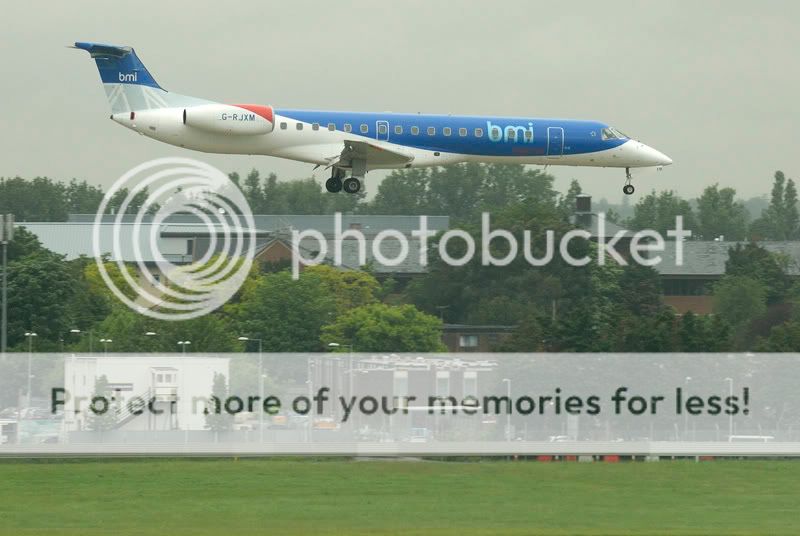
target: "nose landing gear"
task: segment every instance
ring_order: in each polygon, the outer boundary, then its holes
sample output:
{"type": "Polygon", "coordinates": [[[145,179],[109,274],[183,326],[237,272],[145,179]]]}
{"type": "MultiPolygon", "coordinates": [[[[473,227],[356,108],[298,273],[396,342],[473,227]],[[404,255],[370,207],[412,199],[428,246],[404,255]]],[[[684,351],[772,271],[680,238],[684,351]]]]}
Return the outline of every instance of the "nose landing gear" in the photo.
{"type": "Polygon", "coordinates": [[[635,190],[634,186],[631,184],[632,178],[630,168],[626,168],[626,182],[623,188],[624,194],[629,195],[633,194],[635,190]]]}

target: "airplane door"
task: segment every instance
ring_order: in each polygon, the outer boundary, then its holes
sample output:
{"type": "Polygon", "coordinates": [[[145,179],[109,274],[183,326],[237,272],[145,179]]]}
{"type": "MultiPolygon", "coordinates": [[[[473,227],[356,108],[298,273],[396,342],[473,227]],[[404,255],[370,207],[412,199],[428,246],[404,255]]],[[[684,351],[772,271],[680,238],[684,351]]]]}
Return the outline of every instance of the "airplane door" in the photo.
{"type": "Polygon", "coordinates": [[[547,156],[553,158],[561,157],[563,153],[564,139],[564,129],[560,127],[548,127],[547,131],[548,135],[547,150],[547,156]]]}
{"type": "Polygon", "coordinates": [[[382,141],[389,141],[389,125],[388,121],[382,120],[376,122],[376,139],[382,141]]]}

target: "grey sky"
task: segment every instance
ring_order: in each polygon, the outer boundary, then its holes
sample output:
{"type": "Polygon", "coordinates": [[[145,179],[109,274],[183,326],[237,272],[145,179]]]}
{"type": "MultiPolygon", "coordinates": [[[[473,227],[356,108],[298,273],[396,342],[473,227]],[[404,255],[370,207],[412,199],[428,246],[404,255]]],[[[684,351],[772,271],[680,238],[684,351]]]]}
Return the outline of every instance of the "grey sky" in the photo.
{"type": "MultiPolygon", "coordinates": [[[[271,2],[17,2],[5,5],[0,52],[3,142],[0,146],[0,175],[78,177],[106,186],[136,164],[160,156],[179,155],[201,158],[225,171],[257,169],[287,178],[310,176],[311,166],[268,157],[222,156],[190,152],[140,137],[108,120],[108,107],[96,69],[85,52],[63,48],[77,39],[133,46],[157,81],[170,91],[227,102],[253,102],[285,107],[349,110],[514,115],[600,119],[672,156],[675,165],[637,178],[635,199],[652,189],[672,188],[691,198],[716,181],[735,187],[743,198],[768,193],[775,168],[799,179],[796,136],[800,79],[798,64],[800,4],[793,2],[651,2],[617,1],[563,2],[271,2]]],[[[559,189],[573,177],[591,194],[619,201],[624,171],[553,167],[559,189]]],[[[379,173],[367,177],[367,191],[374,192],[379,173]]]]}

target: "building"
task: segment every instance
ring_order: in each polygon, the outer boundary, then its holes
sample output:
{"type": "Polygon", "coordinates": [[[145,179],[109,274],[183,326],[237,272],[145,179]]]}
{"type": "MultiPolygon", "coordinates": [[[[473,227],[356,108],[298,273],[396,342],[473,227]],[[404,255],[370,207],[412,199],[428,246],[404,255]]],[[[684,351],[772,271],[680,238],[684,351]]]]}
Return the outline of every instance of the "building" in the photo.
{"type": "Polygon", "coordinates": [[[92,414],[88,405],[95,393],[96,380],[105,375],[114,398],[112,411],[113,429],[130,431],[181,430],[203,430],[207,427],[204,411],[207,398],[211,395],[214,377],[218,373],[230,377],[229,358],[182,356],[117,356],[91,357],[75,356],[64,358],[64,387],[69,395],[64,406],[64,424],[66,432],[86,430],[92,414]]]}
{"type": "MultiPolygon", "coordinates": [[[[661,255],[663,261],[654,267],[659,274],[661,279],[664,302],[681,314],[691,311],[697,314],[707,314],[712,312],[712,295],[713,284],[725,275],[727,261],[729,257],[729,250],[738,244],[745,245],[745,242],[718,241],[686,241],[683,245],[683,258],[681,264],[677,262],[675,248],[667,248],[661,255]]],[[[783,256],[787,261],[787,273],[792,277],[800,277],[800,241],[757,242],[769,252],[783,256]]]]}
{"type": "Polygon", "coordinates": [[[496,351],[501,343],[511,337],[517,326],[501,325],[477,325],[455,324],[443,324],[442,341],[450,352],[487,352],[496,351]]]}

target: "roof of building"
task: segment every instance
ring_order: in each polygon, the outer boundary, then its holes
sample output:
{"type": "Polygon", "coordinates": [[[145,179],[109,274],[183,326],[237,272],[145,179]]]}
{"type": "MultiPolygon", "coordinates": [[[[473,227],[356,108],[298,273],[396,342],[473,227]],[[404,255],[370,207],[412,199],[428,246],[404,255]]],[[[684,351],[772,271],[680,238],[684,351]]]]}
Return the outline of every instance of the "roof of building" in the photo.
{"type": "MultiPolygon", "coordinates": [[[[663,261],[653,267],[663,276],[695,276],[720,277],[725,274],[725,265],[729,255],[729,249],[738,244],[746,245],[746,242],[724,241],[683,241],[683,258],[681,263],[677,263],[677,250],[675,242],[671,241],[666,242],[665,251],[657,253],[663,261]]],[[[787,268],[789,275],[800,276],[800,241],[776,241],[774,242],[758,242],[758,245],[773,253],[778,253],[786,256],[789,261],[787,268]]]]}
{"type": "MultiPolygon", "coordinates": [[[[267,233],[283,230],[316,230],[326,235],[335,233],[335,215],[252,215],[253,221],[257,231],[267,233]]],[[[341,218],[343,231],[350,229],[359,229],[366,235],[375,234],[386,229],[392,229],[407,233],[419,229],[421,216],[401,215],[373,215],[343,214],[341,218]]],[[[173,214],[165,219],[163,223],[171,225],[177,231],[182,229],[190,232],[196,230],[197,226],[206,227],[195,214],[173,214]]],[[[425,216],[428,229],[435,232],[448,230],[450,221],[449,216],[425,216]]],[[[95,214],[70,214],[69,223],[94,223],[95,214]]],[[[136,214],[126,214],[119,217],[122,222],[133,223],[136,214]]],[[[102,219],[103,223],[115,222],[117,215],[104,215],[102,219]]],[[[144,215],[142,221],[148,223],[153,222],[153,215],[144,215]]]]}

